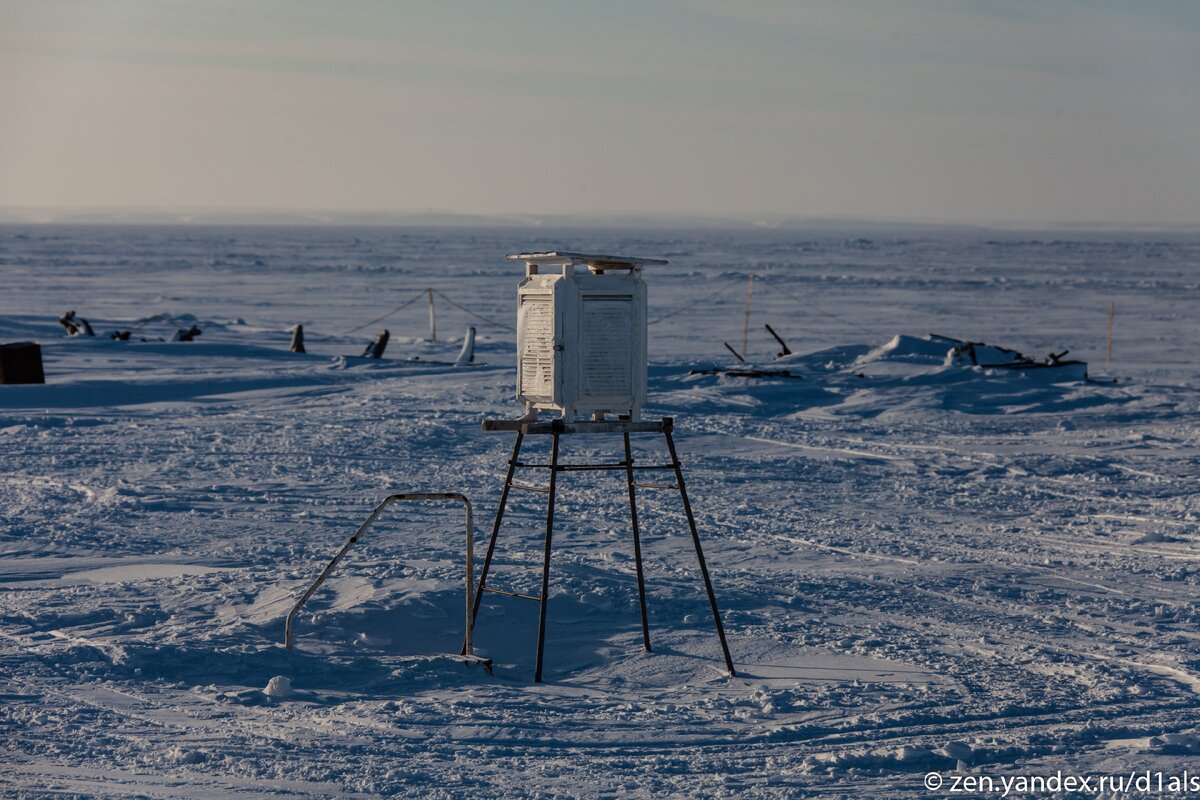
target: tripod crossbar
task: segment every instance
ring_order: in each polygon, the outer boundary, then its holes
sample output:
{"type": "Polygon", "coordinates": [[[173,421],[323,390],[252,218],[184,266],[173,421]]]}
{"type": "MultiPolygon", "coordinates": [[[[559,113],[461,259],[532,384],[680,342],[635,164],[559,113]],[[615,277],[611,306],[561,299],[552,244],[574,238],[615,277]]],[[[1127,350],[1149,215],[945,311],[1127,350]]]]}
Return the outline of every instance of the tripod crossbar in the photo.
{"type": "Polygon", "coordinates": [[[527,491],[542,493],[549,493],[549,487],[535,486],[519,482],[513,481],[510,484],[511,488],[515,488],[527,491]]]}
{"type": "Polygon", "coordinates": [[[529,595],[486,587],[482,587],[479,591],[494,593],[495,594],[540,602],[542,598],[539,596],[529,595]]]}
{"type": "Polygon", "coordinates": [[[631,468],[637,470],[674,470],[674,464],[650,465],[630,465],[625,462],[592,464],[562,464],[555,466],[549,464],[517,462],[516,468],[530,468],[555,469],[559,471],[592,471],[623,470],[631,468]]]}

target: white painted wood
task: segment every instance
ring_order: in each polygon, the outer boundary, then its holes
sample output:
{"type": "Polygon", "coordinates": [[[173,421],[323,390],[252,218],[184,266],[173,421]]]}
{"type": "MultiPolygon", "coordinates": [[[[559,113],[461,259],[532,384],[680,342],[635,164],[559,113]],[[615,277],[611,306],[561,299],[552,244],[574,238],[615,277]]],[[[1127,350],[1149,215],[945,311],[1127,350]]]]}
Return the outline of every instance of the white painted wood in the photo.
{"type": "Polygon", "coordinates": [[[526,412],[551,411],[570,421],[600,413],[638,419],[646,398],[646,286],[641,274],[643,264],[666,264],[661,260],[555,251],[512,255],[508,258],[526,261],[526,277],[518,289],[518,397],[525,402],[526,412]]]}

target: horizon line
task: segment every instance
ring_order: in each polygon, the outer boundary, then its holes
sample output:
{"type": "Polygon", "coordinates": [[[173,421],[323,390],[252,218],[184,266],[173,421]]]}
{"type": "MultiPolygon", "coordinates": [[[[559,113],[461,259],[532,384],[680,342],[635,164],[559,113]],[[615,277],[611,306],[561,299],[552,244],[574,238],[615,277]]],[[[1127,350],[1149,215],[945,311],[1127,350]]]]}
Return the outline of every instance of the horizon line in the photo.
{"type": "Polygon", "coordinates": [[[649,211],[543,212],[480,212],[433,209],[341,209],[238,206],[168,205],[93,206],[79,205],[44,206],[0,205],[0,224],[193,225],[245,225],[378,226],[419,223],[448,226],[458,223],[499,227],[601,227],[608,224],[673,227],[734,227],[766,230],[828,226],[866,225],[923,228],[962,228],[992,230],[1150,230],[1200,232],[1200,221],[1104,220],[1033,220],[1009,219],[987,220],[907,217],[883,217],[836,214],[807,215],[772,212],[737,214],[649,211]]]}

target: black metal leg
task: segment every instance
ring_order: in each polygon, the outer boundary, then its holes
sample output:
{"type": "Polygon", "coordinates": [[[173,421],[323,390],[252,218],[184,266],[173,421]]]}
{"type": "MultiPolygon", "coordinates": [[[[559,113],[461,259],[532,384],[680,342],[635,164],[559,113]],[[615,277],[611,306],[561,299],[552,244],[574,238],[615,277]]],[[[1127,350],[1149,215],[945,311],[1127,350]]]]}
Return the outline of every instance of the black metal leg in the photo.
{"type": "Polygon", "coordinates": [[[722,621],[701,545],[689,499],[686,490],[681,467],[672,438],[670,425],[664,427],[664,433],[670,454],[677,482],[709,600],[726,665],[731,676],[736,674],[727,643],[722,621]]]}
{"type": "Polygon", "coordinates": [[[540,599],[540,610],[535,672],[535,682],[542,682],[542,673],[547,604],[548,600],[550,560],[551,556],[556,480],[558,468],[559,434],[555,431],[552,435],[552,448],[550,465],[544,558],[540,599]]]}
{"type": "MultiPolygon", "coordinates": [[[[475,594],[472,615],[472,626],[477,617],[485,584],[489,571],[506,507],[513,478],[523,441],[524,432],[518,431],[509,464],[492,531],[475,594]]],[[[465,655],[466,651],[465,639],[461,654],[465,655]]]]}
{"type": "Polygon", "coordinates": [[[640,543],[640,534],[636,500],[632,453],[629,433],[625,432],[624,437],[624,448],[633,538],[638,592],[640,606],[643,637],[645,651],[650,652],[651,648],[648,625],[646,597],[645,596],[643,566],[640,543]]]}

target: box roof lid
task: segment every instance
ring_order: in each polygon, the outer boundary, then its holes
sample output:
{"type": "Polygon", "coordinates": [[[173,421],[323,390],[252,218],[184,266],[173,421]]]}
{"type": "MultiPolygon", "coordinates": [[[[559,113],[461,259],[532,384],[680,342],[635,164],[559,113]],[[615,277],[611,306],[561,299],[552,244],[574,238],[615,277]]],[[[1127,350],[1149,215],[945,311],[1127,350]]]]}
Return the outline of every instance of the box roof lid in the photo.
{"type": "Polygon", "coordinates": [[[506,257],[510,260],[519,260],[531,264],[559,265],[574,264],[581,264],[593,269],[638,269],[647,264],[663,265],[669,263],[665,260],[635,257],[580,253],[565,251],[510,254],[506,257]]]}

